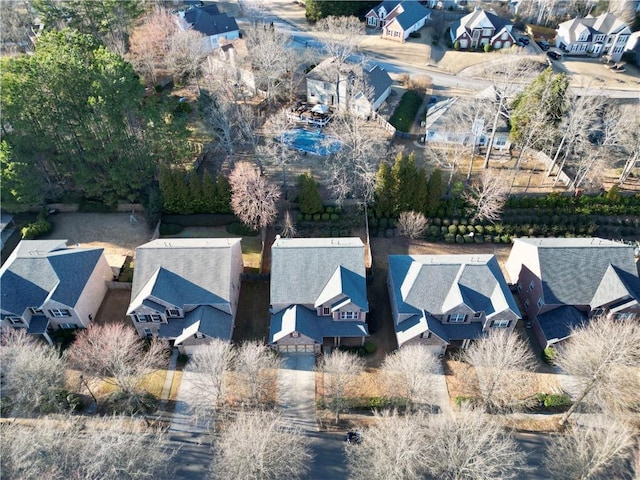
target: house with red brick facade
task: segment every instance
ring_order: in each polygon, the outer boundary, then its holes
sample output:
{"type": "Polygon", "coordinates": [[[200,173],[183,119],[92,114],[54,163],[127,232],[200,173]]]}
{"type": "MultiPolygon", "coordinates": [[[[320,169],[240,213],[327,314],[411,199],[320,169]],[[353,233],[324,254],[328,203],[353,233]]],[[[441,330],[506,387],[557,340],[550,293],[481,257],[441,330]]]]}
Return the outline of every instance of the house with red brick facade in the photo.
{"type": "Polygon", "coordinates": [[[514,45],[516,41],[512,33],[512,25],[508,23],[493,13],[477,8],[474,11],[452,24],[450,28],[450,37],[452,44],[458,43],[460,49],[464,50],[469,49],[477,49],[484,48],[485,44],[490,44],[493,49],[509,48],[514,45]]]}

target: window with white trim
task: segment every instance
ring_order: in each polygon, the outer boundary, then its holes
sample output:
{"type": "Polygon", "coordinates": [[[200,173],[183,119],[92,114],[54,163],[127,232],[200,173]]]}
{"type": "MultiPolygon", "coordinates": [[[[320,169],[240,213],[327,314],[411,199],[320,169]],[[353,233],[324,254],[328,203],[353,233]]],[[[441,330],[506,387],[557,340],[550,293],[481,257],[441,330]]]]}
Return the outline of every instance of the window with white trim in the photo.
{"type": "Polygon", "coordinates": [[[340,313],[340,318],[343,320],[350,320],[357,319],[358,317],[358,312],[349,311],[345,311],[340,313]]]}
{"type": "Polygon", "coordinates": [[[51,309],[50,308],[49,313],[52,317],[58,318],[71,317],[71,312],[67,309],[51,309]]]}
{"type": "Polygon", "coordinates": [[[144,334],[147,338],[148,337],[152,336],[152,330],[149,328],[145,328],[144,330],[144,334]]]}
{"type": "Polygon", "coordinates": [[[463,323],[466,319],[466,315],[464,314],[453,314],[448,316],[448,321],[451,323],[463,323]]]}
{"type": "Polygon", "coordinates": [[[194,335],[196,339],[201,339],[205,338],[205,335],[204,334],[200,332],[196,332],[195,335],[194,335]]]}
{"type": "Polygon", "coordinates": [[[543,297],[539,297],[537,301],[537,307],[539,308],[543,306],[544,302],[542,298],[543,297]]]}
{"type": "Polygon", "coordinates": [[[142,323],[150,322],[151,320],[151,315],[142,315],[136,314],[135,317],[136,321],[142,323]]]}
{"type": "Polygon", "coordinates": [[[298,338],[300,336],[299,333],[300,332],[295,331],[291,333],[291,337],[294,338],[298,338]]]}
{"type": "Polygon", "coordinates": [[[323,307],[322,311],[324,316],[329,316],[330,314],[330,307],[323,307]]]}
{"type": "Polygon", "coordinates": [[[502,319],[503,320],[494,320],[492,326],[492,327],[499,328],[508,328],[511,321],[502,319]]]}
{"type": "Polygon", "coordinates": [[[167,317],[179,317],[180,315],[180,311],[177,309],[168,309],[166,313],[167,317]]]}
{"type": "Polygon", "coordinates": [[[42,309],[34,308],[30,308],[31,312],[35,315],[39,315],[44,313],[42,309]]]}
{"type": "Polygon", "coordinates": [[[613,315],[613,319],[619,321],[623,321],[630,320],[634,319],[637,315],[636,313],[630,312],[624,312],[622,313],[617,313],[613,315]]]}
{"type": "Polygon", "coordinates": [[[151,321],[157,323],[162,322],[162,316],[157,314],[152,314],[151,317],[151,321]]]}
{"type": "Polygon", "coordinates": [[[69,330],[78,328],[78,326],[76,324],[72,323],[62,323],[64,324],[60,324],[59,327],[61,329],[69,330]]]}
{"type": "Polygon", "coordinates": [[[475,312],[473,316],[475,317],[473,318],[480,318],[482,316],[482,312],[475,312]]]}

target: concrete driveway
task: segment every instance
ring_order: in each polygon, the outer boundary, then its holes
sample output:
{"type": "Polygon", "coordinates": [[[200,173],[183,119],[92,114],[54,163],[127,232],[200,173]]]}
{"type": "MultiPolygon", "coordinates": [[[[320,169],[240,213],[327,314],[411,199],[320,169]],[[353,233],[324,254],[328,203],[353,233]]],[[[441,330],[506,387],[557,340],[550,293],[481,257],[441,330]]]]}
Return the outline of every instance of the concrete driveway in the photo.
{"type": "Polygon", "coordinates": [[[315,353],[287,353],[281,355],[283,365],[278,374],[279,389],[278,402],[282,411],[283,419],[298,427],[304,432],[317,432],[315,408],[315,353]]]}

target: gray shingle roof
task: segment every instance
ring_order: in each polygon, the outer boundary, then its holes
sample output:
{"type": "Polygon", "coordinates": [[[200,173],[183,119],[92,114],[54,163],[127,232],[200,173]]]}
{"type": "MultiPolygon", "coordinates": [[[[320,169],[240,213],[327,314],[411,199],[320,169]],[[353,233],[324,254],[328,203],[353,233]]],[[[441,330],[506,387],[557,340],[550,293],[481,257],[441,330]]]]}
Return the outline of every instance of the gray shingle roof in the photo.
{"type": "Polygon", "coordinates": [[[398,311],[405,314],[419,313],[422,309],[433,315],[440,315],[460,305],[467,305],[472,311],[483,311],[488,316],[494,313],[510,310],[519,316],[519,311],[511,294],[494,255],[391,255],[389,259],[389,275],[391,275],[398,311]]]}
{"type": "Polygon", "coordinates": [[[401,7],[404,11],[395,17],[401,27],[405,30],[409,28],[430,14],[429,10],[417,1],[410,1],[407,0],[400,2],[401,7]]]}
{"type": "Polygon", "coordinates": [[[324,337],[361,337],[369,335],[367,326],[365,322],[345,321],[332,321],[330,317],[318,317],[314,311],[300,305],[293,305],[281,311],[272,316],[270,328],[269,342],[274,343],[286,336],[295,331],[312,339],[318,343],[322,343],[324,337]]]}
{"type": "Polygon", "coordinates": [[[17,315],[22,315],[25,309],[31,307],[40,307],[48,297],[70,307],[74,307],[86,285],[103,253],[103,248],[66,248],[66,240],[21,241],[0,270],[1,298],[0,305],[2,309],[17,315]]]}
{"type": "Polygon", "coordinates": [[[587,315],[576,308],[572,306],[562,306],[537,316],[538,321],[543,332],[547,340],[558,340],[563,339],[569,336],[572,329],[587,321],[587,315]]]}
{"type": "Polygon", "coordinates": [[[548,304],[589,305],[593,308],[603,305],[591,304],[595,300],[600,302],[607,298],[614,300],[611,296],[623,293],[622,288],[626,289],[628,295],[640,300],[640,281],[634,259],[633,246],[598,238],[552,239],[535,239],[521,238],[514,241],[534,245],[537,251],[543,289],[544,302],[548,304]],[[604,277],[608,280],[603,284],[604,277]]]}
{"type": "Polygon", "coordinates": [[[563,29],[567,31],[569,35],[568,42],[572,43],[576,42],[582,32],[586,29],[590,32],[586,41],[592,42],[594,35],[603,34],[609,35],[617,33],[628,27],[626,23],[616,17],[612,14],[607,12],[602,14],[597,17],[588,16],[584,18],[575,18],[559,24],[558,30],[563,29]]]}
{"type": "Polygon", "coordinates": [[[368,304],[366,300],[366,279],[364,245],[359,238],[327,238],[323,239],[277,239],[272,246],[271,284],[270,305],[291,305],[296,304],[313,306],[334,275],[338,267],[343,267],[343,271],[348,271],[348,282],[342,282],[348,290],[348,294],[354,302],[362,302],[358,306],[368,312],[368,304]]]}
{"type": "Polygon", "coordinates": [[[237,31],[238,27],[234,17],[230,17],[224,13],[220,14],[215,5],[203,7],[192,7],[187,10],[184,15],[185,21],[191,25],[193,29],[207,36],[210,36],[233,31],[237,31]]]}
{"type": "Polygon", "coordinates": [[[240,242],[239,238],[227,239],[205,239],[177,239],[155,240],[136,248],[136,259],[132,291],[132,306],[141,304],[151,291],[156,297],[176,306],[224,303],[229,303],[231,294],[232,246],[240,242]]]}

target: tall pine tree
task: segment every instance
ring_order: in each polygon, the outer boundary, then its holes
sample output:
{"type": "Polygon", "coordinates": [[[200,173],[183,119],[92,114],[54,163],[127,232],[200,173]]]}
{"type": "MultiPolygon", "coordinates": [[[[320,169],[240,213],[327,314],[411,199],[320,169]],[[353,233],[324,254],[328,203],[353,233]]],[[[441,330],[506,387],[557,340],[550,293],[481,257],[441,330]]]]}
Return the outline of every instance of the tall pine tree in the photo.
{"type": "Polygon", "coordinates": [[[378,218],[396,217],[395,196],[395,179],[391,167],[384,159],[379,166],[376,179],[376,187],[374,196],[375,202],[374,210],[378,218]]]}

